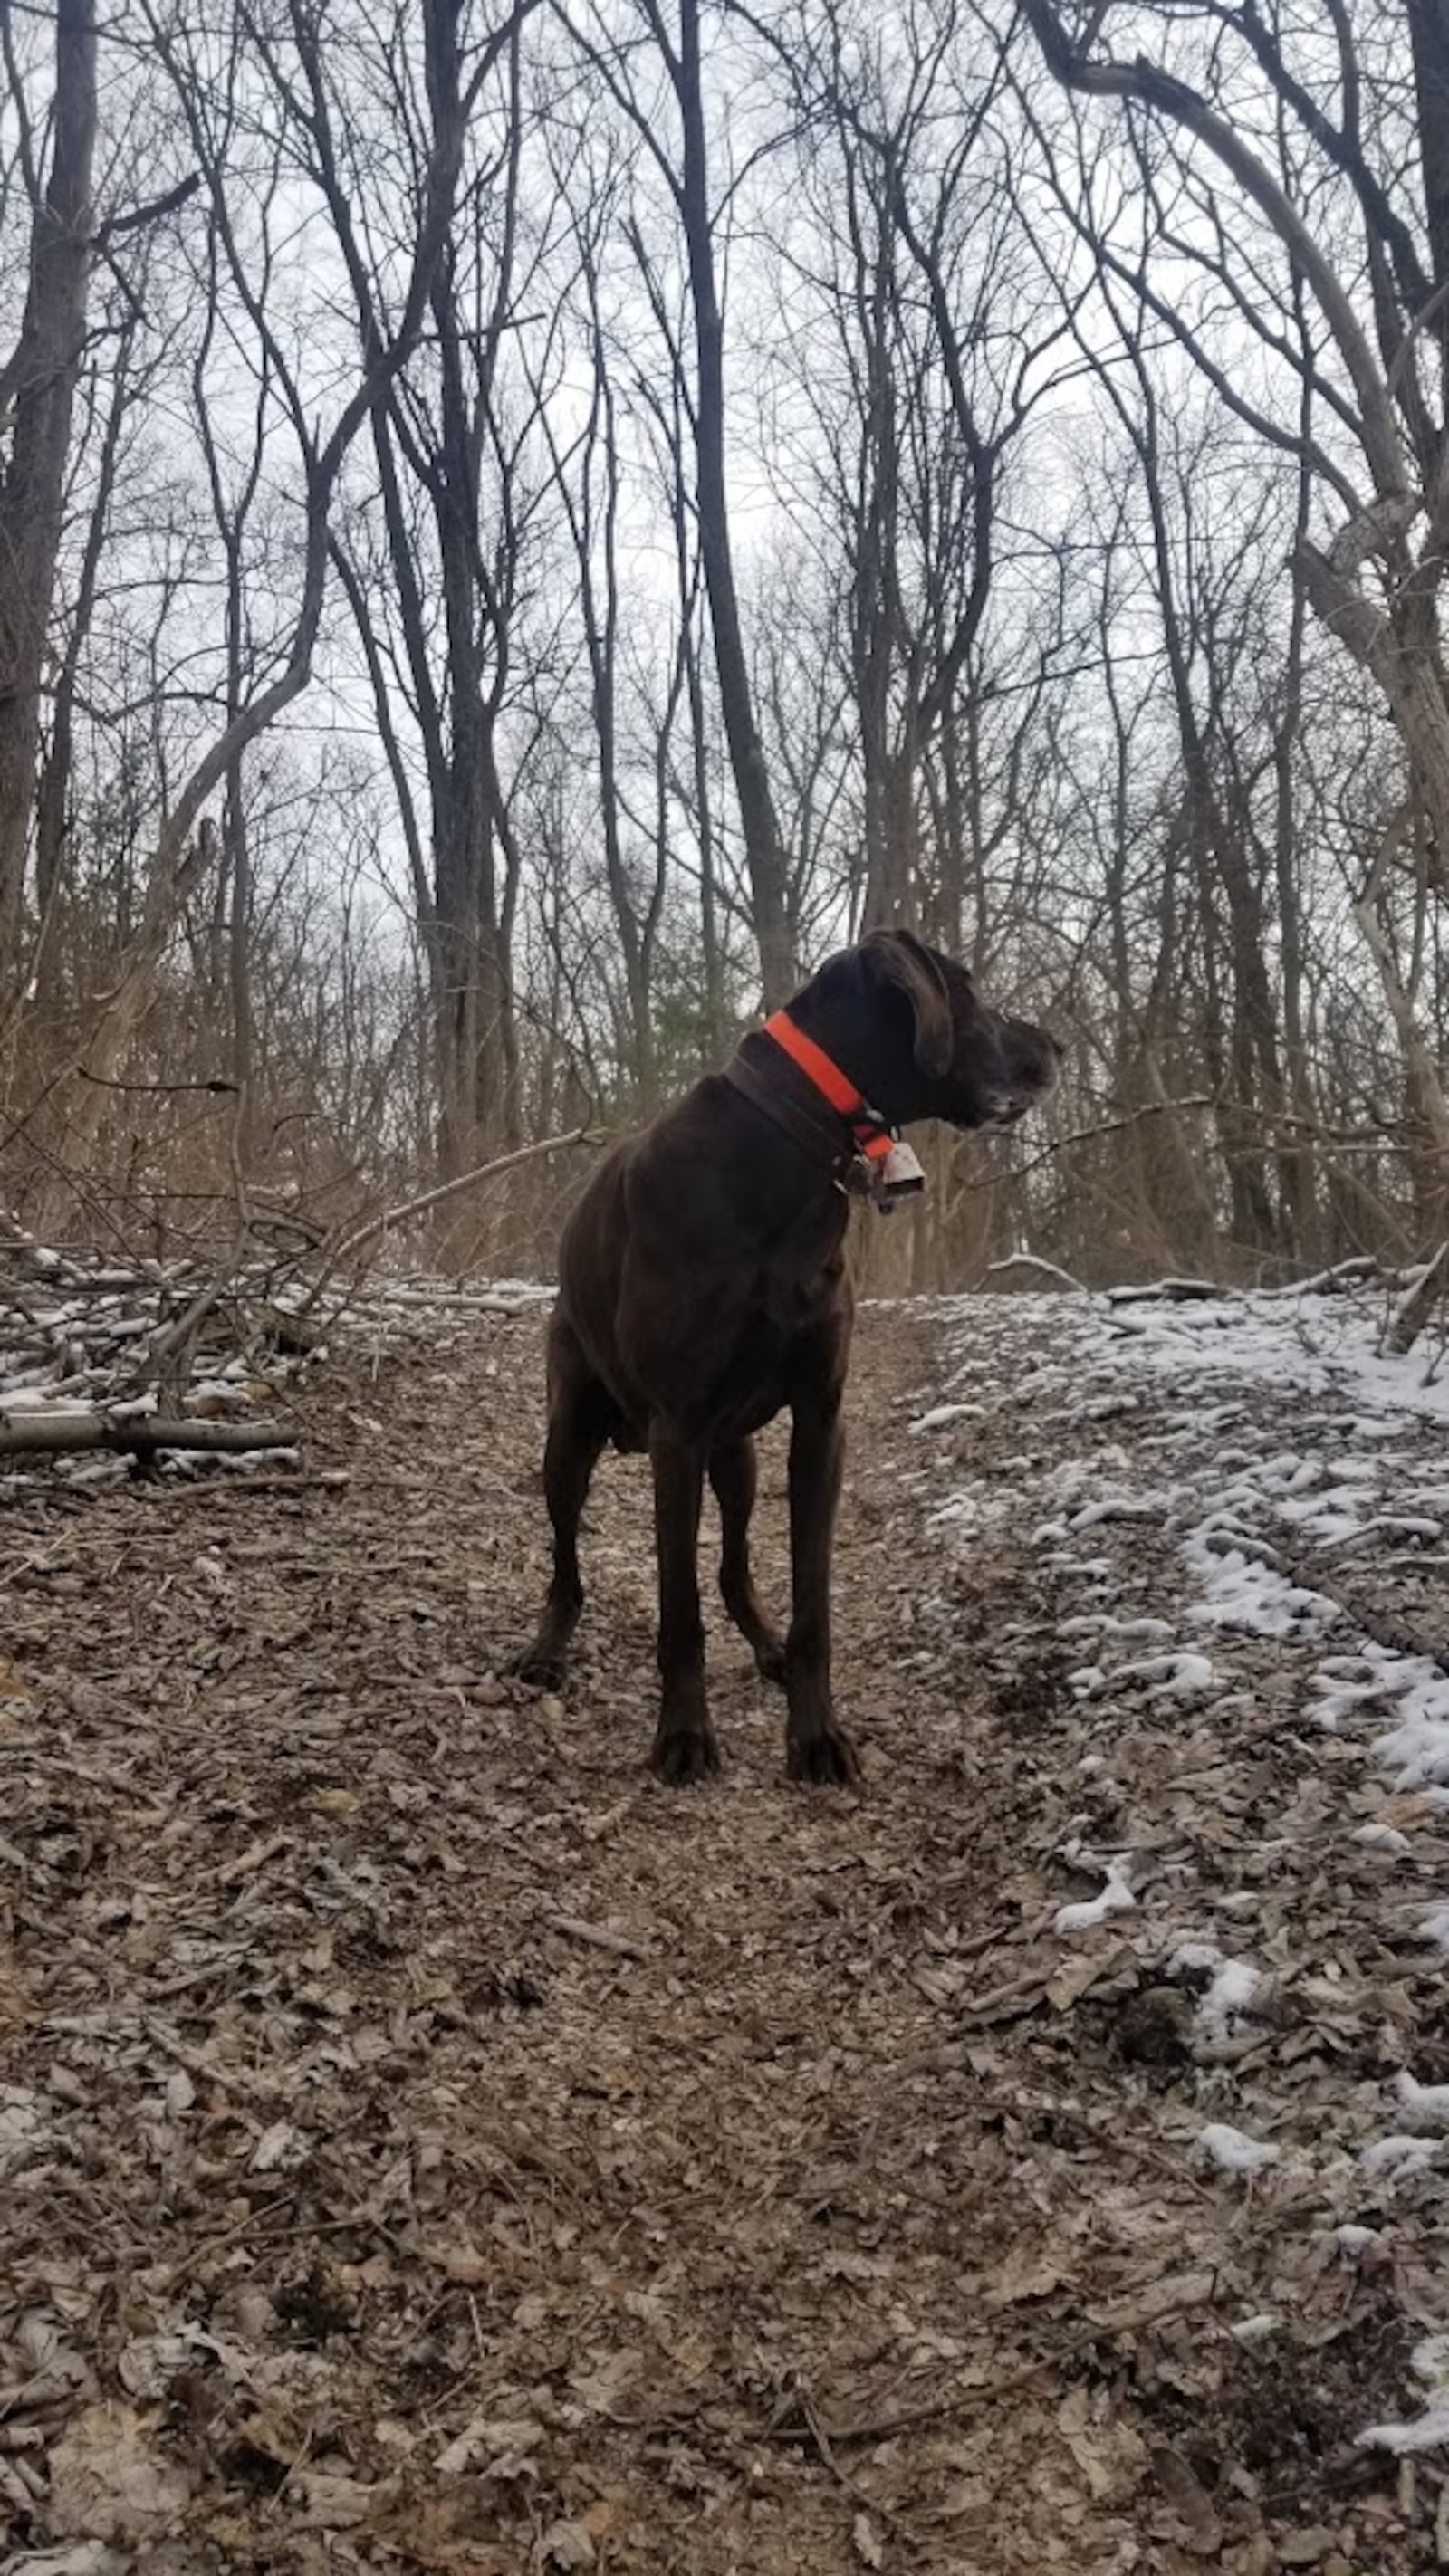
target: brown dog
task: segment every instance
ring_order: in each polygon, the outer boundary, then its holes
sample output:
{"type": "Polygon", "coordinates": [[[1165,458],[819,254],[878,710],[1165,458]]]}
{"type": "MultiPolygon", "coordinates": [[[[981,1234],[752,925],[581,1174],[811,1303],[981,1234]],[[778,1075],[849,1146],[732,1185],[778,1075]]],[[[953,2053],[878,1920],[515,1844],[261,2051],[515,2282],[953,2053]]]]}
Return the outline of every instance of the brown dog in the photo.
{"type": "Polygon", "coordinates": [[[722,1596],[764,1676],[786,1687],[788,1772],[797,1780],[847,1784],[859,1775],[854,1749],[832,1714],[829,1567],[842,1468],[841,1405],[854,1313],[842,1249],[852,1191],[883,1195],[880,1167],[896,1127],[931,1117],[963,1129],[1010,1122],[1052,1090],[1061,1051],[1044,1031],[984,1006],[966,969],[904,932],[880,932],[832,958],[774,1020],[744,1038],[733,1060],[602,1162],[565,1228],[548,1349],[549,1417],[543,1481],[554,1535],[554,1572],[536,1639],[517,1669],[527,1681],[557,1687],[582,1604],[576,1531],[601,1448],[649,1451],[654,1479],[662,1704],[651,1762],[666,1781],[694,1781],[717,1769],[719,1756],[707,1711],[697,1565],[698,1526],[706,1471],[720,1505],[722,1596]],[[752,1434],[788,1404],[792,1414],[789,1478],[793,1606],[783,1639],[764,1616],[751,1580],[747,1534],[757,1481],[752,1434]]]}

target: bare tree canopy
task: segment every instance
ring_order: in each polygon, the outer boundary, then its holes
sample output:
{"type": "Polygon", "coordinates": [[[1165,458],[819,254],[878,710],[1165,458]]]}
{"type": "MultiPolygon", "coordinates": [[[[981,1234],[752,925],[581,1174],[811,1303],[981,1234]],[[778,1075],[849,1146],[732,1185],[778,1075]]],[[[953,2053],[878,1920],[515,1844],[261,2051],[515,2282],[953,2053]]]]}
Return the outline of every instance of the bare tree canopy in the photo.
{"type": "Polygon", "coordinates": [[[834,944],[893,920],[950,946],[1068,1041],[1057,1133],[1032,1150],[938,1140],[926,1202],[871,1253],[898,1280],[959,1282],[1024,1253],[1090,1279],[1143,1265],[1276,1279],[1361,1254],[1425,1260],[1447,1232],[1443,957],[1449,753],[1441,626],[1449,505],[1449,23],[1438,0],[1377,9],[1026,0],[1016,20],[954,0],[883,18],[860,0],[579,0],[187,10],[156,0],[110,18],[59,0],[0,12],[0,265],[14,322],[0,365],[0,1190],[25,1219],[132,1242],[248,1225],[355,1230],[380,1206],[428,1206],[435,1251],[546,1266],[566,1179],[531,1142],[640,1115],[720,1054],[834,944]],[[451,1185],[503,1159],[508,1180],[484,1203],[451,1185]]]}

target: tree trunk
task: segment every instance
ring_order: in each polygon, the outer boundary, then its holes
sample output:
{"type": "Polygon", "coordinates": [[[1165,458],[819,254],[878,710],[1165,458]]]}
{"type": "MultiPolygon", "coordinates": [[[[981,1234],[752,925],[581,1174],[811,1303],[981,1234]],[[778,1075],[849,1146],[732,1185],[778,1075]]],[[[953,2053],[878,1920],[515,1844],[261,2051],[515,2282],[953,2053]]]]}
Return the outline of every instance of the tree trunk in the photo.
{"type": "MultiPolygon", "coordinates": [[[[1421,1026],[1414,995],[1403,978],[1379,904],[1380,893],[1402,833],[1404,820],[1388,834],[1362,893],[1354,903],[1354,913],[1372,957],[1399,1042],[1405,1073],[1407,1095],[1429,1136],[1429,1189],[1421,1189],[1420,1224],[1437,1230],[1443,1225],[1449,1188],[1449,1103],[1431,1047],[1421,1026]]],[[[1419,899],[1422,905],[1426,893],[1421,883],[1419,899]]]]}
{"type": "Polygon", "coordinates": [[[771,1010],[787,999],[797,980],[787,917],[784,856],[743,643],[730,540],[726,490],[722,323],[715,278],[699,53],[699,0],[681,0],[681,46],[673,71],[683,123],[683,170],[681,205],[686,238],[697,355],[696,441],[700,540],[709,603],[722,712],[740,810],[765,1003],[771,1010]]]}
{"type": "Polygon", "coordinates": [[[0,1001],[12,991],[17,977],[26,857],[39,756],[41,689],[62,525],[63,497],[75,391],[83,352],[91,256],[91,182],[97,122],[97,52],[94,0],[57,0],[51,169],[43,203],[33,209],[29,291],[13,366],[13,422],[9,457],[0,487],[0,693],[0,1001]]]}
{"type": "MultiPolygon", "coordinates": [[[[1318,1265],[1326,1258],[1326,1240],[1320,1227],[1313,1155],[1308,1143],[1315,1106],[1304,1010],[1306,942],[1297,827],[1296,783],[1303,712],[1303,668],[1307,601],[1296,550],[1292,568],[1292,605],[1282,708],[1274,736],[1275,812],[1274,854],[1277,894],[1287,1104],[1300,1124],[1280,1140],[1278,1164],[1280,1196],[1288,1248],[1296,1258],[1318,1265]]],[[[1306,532],[1313,487],[1306,466],[1300,466],[1295,539],[1300,548],[1306,532]]]]}

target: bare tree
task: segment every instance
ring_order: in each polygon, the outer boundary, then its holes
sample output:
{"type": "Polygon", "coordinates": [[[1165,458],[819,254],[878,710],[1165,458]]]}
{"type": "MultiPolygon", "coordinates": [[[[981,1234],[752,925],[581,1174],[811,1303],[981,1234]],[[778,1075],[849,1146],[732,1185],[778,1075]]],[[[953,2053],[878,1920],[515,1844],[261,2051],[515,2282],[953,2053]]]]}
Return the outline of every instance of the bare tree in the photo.
{"type": "Polygon", "coordinates": [[[784,999],[796,980],[788,929],[782,844],[750,678],[732,546],[726,465],[724,323],[716,261],[717,207],[713,197],[702,43],[701,0],[680,0],[677,40],[656,0],[637,0],[677,114],[677,140],[660,133],[656,101],[645,96],[633,77],[635,48],[576,28],[577,41],[640,133],[663,179],[685,242],[694,338],[695,376],[691,413],[696,470],[695,500],[721,710],[741,822],[765,1001],[770,1007],[784,999]]]}
{"type": "MultiPolygon", "coordinates": [[[[12,108],[19,121],[19,153],[33,208],[27,297],[17,343],[0,371],[0,410],[10,410],[9,448],[0,480],[0,843],[0,1005],[13,996],[18,967],[21,912],[41,735],[41,691],[59,551],[74,398],[84,353],[88,291],[93,255],[92,175],[97,127],[97,36],[94,0],[56,0],[54,75],[47,170],[41,175],[42,146],[19,81],[12,88],[12,108]]],[[[2,17],[7,70],[15,64],[9,5],[2,17]]]]}
{"type": "MultiPolygon", "coordinates": [[[[245,236],[229,185],[228,156],[252,76],[240,34],[234,30],[222,66],[201,60],[194,33],[147,9],[157,56],[173,88],[204,184],[228,281],[263,353],[295,444],[304,495],[300,596],[273,675],[263,680],[196,755],[157,832],[137,919],[91,1033],[87,1050],[88,1086],[70,1116],[71,1146],[82,1154],[102,1123],[106,1086],[115,1082],[154,988],[154,979],[182,907],[214,852],[214,835],[199,829],[206,803],[246,751],[307,687],[325,600],[332,504],[338,477],[357,432],[406,362],[424,326],[434,275],[446,241],[474,92],[461,93],[439,124],[429,161],[423,203],[393,327],[376,335],[351,394],[340,403],[325,437],[314,427],[306,392],[258,284],[255,244],[245,236]]],[[[427,16],[452,15],[445,0],[429,1],[427,16]]]]}
{"type": "MultiPolygon", "coordinates": [[[[1158,291],[1150,309],[1204,367],[1237,416],[1312,472],[1316,509],[1338,520],[1327,540],[1302,534],[1297,552],[1307,598],[1324,625],[1383,690],[1430,825],[1441,883],[1449,845],[1449,708],[1441,675],[1441,604],[1449,510],[1442,472],[1449,250],[1443,174],[1449,169],[1449,98],[1440,10],[1427,5],[1410,10],[1413,72],[1412,162],[1398,162],[1382,138],[1396,126],[1362,56],[1348,7],[1331,9],[1332,48],[1310,46],[1300,70],[1290,60],[1288,31],[1250,7],[1209,12],[1267,94],[1269,148],[1263,149],[1222,101],[1230,71],[1218,49],[1202,53],[1190,76],[1140,51],[1129,61],[1107,52],[1115,12],[1109,4],[1069,20],[1047,0],[1023,0],[1024,12],[1057,79],[1081,94],[1123,100],[1208,157],[1226,175],[1253,221],[1253,240],[1277,248],[1279,310],[1266,310],[1251,252],[1219,218],[1179,246],[1228,288],[1234,313],[1270,354],[1290,387],[1311,391],[1329,427],[1327,444],[1311,426],[1244,393],[1191,316],[1158,291]],[[1321,325],[1321,348],[1280,328],[1296,276],[1321,325]],[[1267,157],[1275,132],[1284,145],[1278,168],[1267,157]]],[[[1159,13],[1165,54],[1175,34],[1167,13],[1159,13]]]]}
{"type": "Polygon", "coordinates": [[[502,31],[478,32],[467,12],[439,11],[428,22],[421,92],[404,42],[368,54],[376,89],[350,98],[310,12],[297,4],[290,19],[305,91],[295,110],[301,150],[325,201],[350,288],[360,352],[374,344],[391,246],[376,234],[367,199],[375,92],[388,96],[417,190],[440,138],[464,116],[473,156],[430,283],[428,341],[415,364],[394,371],[370,408],[382,541],[376,564],[367,567],[352,533],[335,548],[358,630],[404,825],[417,915],[432,991],[441,1165],[448,1176],[468,1169],[495,1140],[517,1144],[517,1038],[509,951],[522,867],[504,771],[501,729],[513,678],[513,632],[533,495],[523,466],[527,426],[509,420],[503,364],[525,263],[520,245],[521,11],[502,31]],[[427,788],[425,821],[417,813],[399,723],[419,737],[427,788]],[[378,579],[390,588],[405,682],[400,705],[378,579]],[[485,78],[497,68],[503,85],[494,112],[484,118],[485,78]]]}

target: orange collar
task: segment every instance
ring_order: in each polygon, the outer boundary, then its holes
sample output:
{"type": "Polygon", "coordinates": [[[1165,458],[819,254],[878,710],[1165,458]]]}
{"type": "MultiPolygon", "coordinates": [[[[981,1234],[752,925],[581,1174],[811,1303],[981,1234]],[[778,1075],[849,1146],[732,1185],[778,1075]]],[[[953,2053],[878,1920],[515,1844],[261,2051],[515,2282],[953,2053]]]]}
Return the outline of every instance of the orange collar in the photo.
{"type": "Polygon", "coordinates": [[[894,1136],[888,1124],[866,1103],[857,1086],[846,1076],[831,1057],[793,1021],[787,1010],[780,1009],[764,1022],[761,1033],[779,1045],[837,1113],[850,1122],[857,1151],[871,1160],[882,1160],[890,1153],[894,1136]]]}

